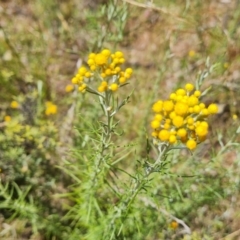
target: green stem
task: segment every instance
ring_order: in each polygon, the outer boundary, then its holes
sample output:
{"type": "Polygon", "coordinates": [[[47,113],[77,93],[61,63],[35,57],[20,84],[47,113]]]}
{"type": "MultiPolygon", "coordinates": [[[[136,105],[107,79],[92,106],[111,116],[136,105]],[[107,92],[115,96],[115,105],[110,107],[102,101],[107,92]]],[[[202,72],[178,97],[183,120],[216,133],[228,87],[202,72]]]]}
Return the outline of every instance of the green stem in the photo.
{"type": "MultiPolygon", "coordinates": [[[[168,150],[168,145],[164,145],[159,148],[159,155],[155,163],[151,165],[149,165],[150,169],[147,171],[145,173],[142,177],[142,178],[138,180],[135,186],[131,191],[130,197],[129,195],[127,199],[128,200],[125,200],[119,208],[121,213],[122,213],[120,217],[116,213],[113,217],[111,221],[110,228],[107,234],[111,234],[111,236],[115,236],[116,231],[117,231],[115,222],[117,218],[121,218],[122,226],[127,218],[130,209],[132,205],[138,194],[144,186],[148,181],[149,176],[154,172],[159,171],[159,167],[161,167],[162,162],[165,158],[164,157],[166,153],[168,150]]],[[[119,234],[122,228],[121,226],[120,229],[118,233],[119,234]]],[[[108,238],[111,239],[113,238],[108,238]]]]}
{"type": "Polygon", "coordinates": [[[112,117],[114,116],[111,116],[109,108],[110,106],[110,98],[111,96],[107,91],[105,97],[103,101],[104,105],[104,113],[107,119],[106,120],[106,125],[103,125],[102,128],[103,129],[102,132],[101,143],[102,143],[100,152],[97,156],[96,159],[96,163],[93,177],[91,181],[92,182],[91,186],[91,190],[95,188],[98,176],[101,171],[101,166],[106,156],[105,151],[105,150],[109,148],[111,140],[112,124],[112,117]]]}

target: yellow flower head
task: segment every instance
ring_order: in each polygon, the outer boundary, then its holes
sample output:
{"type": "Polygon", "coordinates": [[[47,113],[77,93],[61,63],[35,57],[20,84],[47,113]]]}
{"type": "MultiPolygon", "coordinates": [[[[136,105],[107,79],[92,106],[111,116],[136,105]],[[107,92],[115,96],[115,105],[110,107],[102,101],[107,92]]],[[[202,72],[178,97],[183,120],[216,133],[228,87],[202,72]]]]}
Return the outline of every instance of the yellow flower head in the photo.
{"type": "Polygon", "coordinates": [[[16,109],[20,106],[19,105],[17,101],[12,101],[10,105],[11,108],[16,109]]]}
{"type": "Polygon", "coordinates": [[[188,54],[190,58],[191,57],[192,58],[193,57],[197,54],[196,53],[194,50],[190,50],[188,54]]]}
{"type": "Polygon", "coordinates": [[[168,101],[164,101],[163,104],[163,109],[168,112],[171,112],[174,107],[174,105],[172,101],[170,100],[166,100],[168,101]]]}
{"type": "Polygon", "coordinates": [[[114,92],[118,90],[118,84],[116,83],[112,83],[109,88],[110,90],[114,92]]]}
{"type": "Polygon", "coordinates": [[[78,89],[80,92],[84,93],[86,91],[87,85],[84,83],[80,85],[78,89]]]}
{"type": "Polygon", "coordinates": [[[180,137],[185,137],[187,134],[187,130],[184,128],[180,128],[179,130],[178,128],[177,135],[180,137]]]}
{"type": "Polygon", "coordinates": [[[216,114],[218,112],[218,108],[216,104],[210,104],[208,107],[208,112],[211,114],[216,114]]]}
{"type": "Polygon", "coordinates": [[[193,91],[194,89],[194,85],[190,83],[188,83],[185,85],[185,89],[189,92],[193,91]]]}
{"type": "Polygon", "coordinates": [[[4,117],[4,121],[7,122],[11,121],[11,117],[8,115],[7,115],[4,117]]]}
{"type": "Polygon", "coordinates": [[[229,63],[227,62],[226,61],[223,65],[223,66],[226,70],[229,66],[229,63]]]}
{"type": "Polygon", "coordinates": [[[201,125],[195,128],[197,129],[195,131],[198,136],[203,137],[207,135],[208,131],[209,130],[205,127],[201,125]]]}
{"type": "Polygon", "coordinates": [[[170,228],[174,229],[174,230],[178,228],[179,225],[178,222],[174,221],[173,220],[170,224],[170,228]]]}
{"type": "Polygon", "coordinates": [[[159,139],[162,141],[167,141],[168,140],[170,136],[170,132],[167,130],[164,129],[160,131],[159,134],[159,139]]]}
{"type": "Polygon", "coordinates": [[[103,65],[107,63],[108,58],[109,57],[101,53],[100,53],[96,55],[94,60],[95,60],[96,65],[102,66],[103,65]]]}
{"type": "Polygon", "coordinates": [[[175,105],[174,110],[177,115],[184,116],[188,113],[188,105],[185,103],[181,102],[177,102],[175,105]]]}
{"type": "Polygon", "coordinates": [[[161,127],[160,126],[160,121],[156,120],[153,120],[151,123],[151,127],[154,129],[161,127]]]}
{"type": "Polygon", "coordinates": [[[45,113],[47,116],[56,114],[57,112],[57,106],[56,105],[49,101],[47,103],[46,101],[46,106],[45,113]]]}
{"type": "Polygon", "coordinates": [[[233,120],[237,120],[238,118],[239,117],[235,114],[233,114],[232,117],[233,120]]]}
{"type": "Polygon", "coordinates": [[[173,118],[173,125],[178,128],[182,126],[184,122],[184,121],[183,117],[179,116],[177,116],[173,118]]]}
{"type": "Polygon", "coordinates": [[[71,84],[68,84],[65,88],[65,90],[68,94],[68,92],[72,92],[74,88],[75,87],[71,84]]]}
{"type": "Polygon", "coordinates": [[[195,140],[191,139],[189,139],[186,143],[186,145],[190,150],[194,150],[196,148],[197,144],[195,140]]]}
{"type": "Polygon", "coordinates": [[[161,101],[156,102],[153,106],[152,109],[155,113],[158,113],[162,111],[163,107],[163,102],[161,101]]]}

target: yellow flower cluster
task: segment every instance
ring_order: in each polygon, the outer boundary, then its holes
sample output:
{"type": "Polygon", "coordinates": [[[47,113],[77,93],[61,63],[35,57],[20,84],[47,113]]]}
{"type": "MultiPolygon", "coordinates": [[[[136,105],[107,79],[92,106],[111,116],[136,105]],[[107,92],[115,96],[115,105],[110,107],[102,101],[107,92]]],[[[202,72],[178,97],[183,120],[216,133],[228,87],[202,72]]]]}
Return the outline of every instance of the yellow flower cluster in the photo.
{"type": "Polygon", "coordinates": [[[152,110],[153,110],[155,114],[154,118],[151,123],[151,127],[155,130],[152,132],[152,136],[156,138],[169,144],[174,144],[179,141],[186,144],[187,148],[191,150],[196,148],[197,144],[205,140],[208,133],[208,129],[207,116],[218,113],[218,109],[216,104],[210,104],[207,108],[200,100],[201,92],[197,90],[194,91],[194,87],[191,83],[187,83],[184,89],[178,89],[173,93],[171,93],[169,99],[164,101],[160,100],[153,104],[152,110]]]}
{"type": "Polygon", "coordinates": [[[56,105],[49,101],[47,103],[46,101],[46,106],[45,113],[47,116],[56,114],[57,112],[57,106],[56,105]]]}
{"type": "Polygon", "coordinates": [[[72,79],[72,83],[78,85],[79,92],[84,92],[86,91],[89,80],[94,79],[99,79],[100,83],[98,86],[97,91],[101,93],[102,92],[110,91],[114,92],[118,90],[121,85],[125,83],[131,76],[133,71],[130,67],[124,70],[120,67],[125,61],[124,54],[120,51],[116,51],[115,53],[111,53],[111,51],[107,49],[103,49],[100,53],[90,53],[88,59],[87,64],[88,62],[88,67],[83,66],[79,68],[77,74],[72,79]]]}

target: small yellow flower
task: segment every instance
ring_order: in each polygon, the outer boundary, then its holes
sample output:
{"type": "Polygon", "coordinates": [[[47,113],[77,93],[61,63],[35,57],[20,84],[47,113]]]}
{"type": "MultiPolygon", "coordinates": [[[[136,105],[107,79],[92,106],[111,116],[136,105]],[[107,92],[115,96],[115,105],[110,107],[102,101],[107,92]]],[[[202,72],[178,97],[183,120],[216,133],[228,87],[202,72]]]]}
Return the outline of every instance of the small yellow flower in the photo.
{"type": "Polygon", "coordinates": [[[201,111],[201,109],[199,105],[195,105],[193,108],[193,112],[196,113],[200,113],[201,111]]]}
{"type": "Polygon", "coordinates": [[[180,137],[185,137],[187,134],[187,132],[185,128],[181,128],[177,131],[177,135],[180,137]]]}
{"type": "Polygon", "coordinates": [[[84,76],[84,77],[89,78],[91,77],[91,73],[88,71],[87,71],[84,76]]]}
{"type": "Polygon", "coordinates": [[[78,73],[82,76],[84,76],[87,71],[88,70],[84,67],[80,67],[78,71],[78,73]]]}
{"type": "Polygon", "coordinates": [[[120,73],[121,72],[121,68],[119,67],[115,67],[114,71],[116,72],[114,73],[120,73]]]}
{"type": "Polygon", "coordinates": [[[123,57],[123,53],[121,51],[117,51],[116,53],[115,51],[115,56],[118,58],[122,58],[123,57]]]}
{"type": "Polygon", "coordinates": [[[179,89],[176,91],[176,95],[181,96],[185,96],[186,95],[186,91],[183,89],[179,89]]]}
{"type": "Polygon", "coordinates": [[[186,142],[186,146],[191,150],[195,149],[197,145],[196,141],[192,139],[190,139],[186,142]]]}
{"type": "Polygon", "coordinates": [[[160,122],[163,118],[164,117],[160,114],[156,114],[154,118],[154,120],[158,120],[160,122]]]}
{"type": "Polygon", "coordinates": [[[95,65],[91,65],[90,68],[91,71],[95,71],[96,70],[96,66],[95,65]]]}
{"type": "Polygon", "coordinates": [[[160,121],[156,120],[153,120],[151,123],[151,127],[154,129],[161,127],[160,126],[160,121]]]}
{"type": "Polygon", "coordinates": [[[11,117],[8,115],[7,115],[4,117],[4,121],[7,122],[11,121],[11,117]]]}
{"type": "Polygon", "coordinates": [[[93,59],[90,58],[87,62],[89,66],[94,66],[95,63],[93,59]]]}
{"type": "Polygon", "coordinates": [[[98,91],[101,92],[105,92],[106,91],[106,87],[105,87],[102,85],[101,84],[98,88],[98,91]]]}
{"type": "Polygon", "coordinates": [[[79,86],[78,90],[83,93],[85,93],[87,86],[87,85],[83,83],[81,86],[79,86]]]}
{"type": "Polygon", "coordinates": [[[125,78],[129,79],[131,76],[132,75],[126,72],[125,75],[124,73],[125,78]]]}
{"type": "Polygon", "coordinates": [[[226,70],[229,66],[229,63],[227,62],[226,61],[223,65],[223,66],[226,70]]]}
{"type": "Polygon", "coordinates": [[[205,108],[204,110],[203,108],[200,114],[204,116],[208,116],[209,114],[209,110],[205,108]]]}
{"type": "Polygon", "coordinates": [[[165,123],[163,126],[164,129],[169,129],[171,127],[169,123],[165,123]]]}
{"type": "Polygon", "coordinates": [[[204,103],[200,103],[199,106],[202,110],[203,109],[205,108],[205,104],[204,103]]]}
{"type": "Polygon", "coordinates": [[[171,134],[169,138],[169,143],[173,144],[176,143],[177,139],[176,136],[171,134]]]}
{"type": "Polygon", "coordinates": [[[173,110],[174,106],[173,102],[171,100],[167,100],[163,102],[163,107],[165,111],[170,112],[173,110]]]}
{"type": "Polygon", "coordinates": [[[233,114],[232,117],[233,120],[237,120],[238,118],[239,117],[235,114],[233,114]]]}
{"type": "Polygon", "coordinates": [[[169,117],[171,119],[173,119],[177,116],[175,111],[171,111],[173,112],[170,112],[169,117]]]}
{"type": "Polygon", "coordinates": [[[193,57],[197,54],[196,53],[194,50],[190,50],[188,54],[188,56],[192,58],[193,57]]]}
{"type": "Polygon", "coordinates": [[[201,125],[195,128],[197,129],[195,131],[198,136],[203,137],[207,135],[208,133],[208,129],[205,127],[201,125]]]}
{"type": "Polygon", "coordinates": [[[194,92],[194,96],[199,97],[201,96],[201,91],[197,90],[194,92]]]}
{"type": "Polygon", "coordinates": [[[108,49],[103,49],[101,53],[105,56],[109,57],[111,54],[110,50],[108,49]]]}
{"type": "Polygon", "coordinates": [[[49,101],[47,102],[46,103],[46,108],[45,113],[47,116],[56,114],[57,112],[57,106],[51,102],[49,101]]]}
{"type": "Polygon", "coordinates": [[[78,78],[77,77],[73,77],[71,81],[73,84],[77,84],[78,82],[78,78]]]}
{"type": "Polygon", "coordinates": [[[185,89],[189,92],[193,91],[194,89],[194,85],[190,83],[188,83],[185,85],[185,89]]]}
{"type": "Polygon", "coordinates": [[[125,83],[127,79],[124,77],[120,77],[119,80],[120,83],[125,83]]]}
{"type": "Polygon", "coordinates": [[[170,136],[170,132],[167,130],[164,129],[160,131],[158,136],[161,141],[167,141],[168,140],[170,136]]]}
{"type": "Polygon", "coordinates": [[[188,110],[188,105],[184,103],[180,102],[178,102],[175,104],[174,111],[175,111],[177,115],[183,116],[187,114],[188,110]]]}
{"type": "Polygon", "coordinates": [[[127,68],[125,72],[131,75],[133,72],[132,68],[127,68]]]}
{"type": "Polygon", "coordinates": [[[194,119],[192,117],[188,117],[187,119],[187,123],[190,125],[194,124],[194,119]]]}
{"type": "Polygon", "coordinates": [[[175,100],[177,96],[176,93],[171,93],[169,98],[172,100],[175,100]]]}
{"type": "Polygon", "coordinates": [[[152,131],[152,137],[157,138],[158,134],[158,131],[154,131],[153,133],[152,131]]]}
{"type": "Polygon", "coordinates": [[[94,59],[96,55],[95,53],[90,53],[88,57],[90,59],[94,59]]]}
{"type": "Polygon", "coordinates": [[[152,108],[152,110],[156,113],[160,113],[162,110],[163,106],[163,102],[161,100],[155,103],[154,104],[152,108]]]}
{"type": "Polygon", "coordinates": [[[178,228],[179,225],[178,222],[174,221],[173,220],[170,224],[170,228],[174,229],[174,230],[178,228]]]}
{"type": "Polygon", "coordinates": [[[65,88],[65,92],[68,92],[66,93],[71,92],[72,92],[74,88],[74,86],[70,84],[68,84],[65,88]]]}
{"type": "Polygon", "coordinates": [[[17,101],[12,101],[10,105],[11,108],[16,109],[20,106],[19,105],[17,101]]]}
{"type": "Polygon", "coordinates": [[[101,66],[107,63],[108,56],[107,56],[103,54],[100,53],[96,55],[95,58],[95,62],[96,64],[101,66]]]}
{"type": "Polygon", "coordinates": [[[188,129],[193,130],[195,129],[195,126],[192,124],[193,125],[189,124],[187,126],[188,129]]]}
{"type": "Polygon", "coordinates": [[[196,94],[193,95],[188,98],[188,103],[189,107],[192,107],[198,104],[199,102],[198,98],[194,95],[196,94]]]}
{"type": "Polygon", "coordinates": [[[124,58],[120,58],[119,61],[120,63],[124,63],[125,61],[125,59],[124,58]]]}
{"type": "Polygon", "coordinates": [[[114,84],[111,84],[109,88],[111,89],[109,90],[112,90],[114,92],[118,90],[118,84],[116,83],[112,83],[114,84]]]}
{"type": "Polygon", "coordinates": [[[211,114],[216,114],[218,112],[218,108],[216,104],[210,104],[208,107],[208,112],[211,114]]]}
{"type": "Polygon", "coordinates": [[[182,126],[184,122],[183,117],[179,116],[175,116],[177,117],[174,117],[172,121],[174,126],[177,127],[181,127],[182,126]]]}
{"type": "Polygon", "coordinates": [[[108,68],[105,70],[105,74],[108,76],[110,76],[112,74],[112,70],[108,68]]]}
{"type": "Polygon", "coordinates": [[[200,121],[200,126],[205,127],[207,130],[208,128],[208,123],[206,121],[202,121],[201,123],[200,121]]]}

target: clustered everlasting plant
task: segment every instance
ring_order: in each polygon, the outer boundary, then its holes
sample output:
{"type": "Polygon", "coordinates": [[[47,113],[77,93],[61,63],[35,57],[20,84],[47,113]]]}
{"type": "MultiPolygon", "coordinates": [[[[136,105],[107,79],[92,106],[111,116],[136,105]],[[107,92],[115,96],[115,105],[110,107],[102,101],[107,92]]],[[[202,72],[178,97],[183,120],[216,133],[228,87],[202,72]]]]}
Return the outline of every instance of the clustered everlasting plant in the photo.
{"type": "Polygon", "coordinates": [[[116,92],[119,88],[125,84],[127,80],[131,77],[133,71],[130,67],[124,70],[120,67],[125,61],[124,54],[120,51],[116,51],[115,53],[111,53],[111,51],[107,49],[103,49],[100,53],[90,53],[87,63],[88,63],[88,67],[81,66],[78,70],[76,76],[72,78],[72,83],[79,85],[78,90],[84,93],[86,90],[92,92],[97,92],[89,86],[91,80],[95,79],[99,81],[99,85],[97,89],[98,93],[108,92],[106,91],[116,92]]]}
{"type": "MultiPolygon", "coordinates": [[[[164,101],[160,100],[153,104],[152,110],[155,114],[154,118],[151,122],[151,126],[153,130],[152,134],[154,145],[157,145],[158,153],[157,159],[152,159],[148,156],[142,162],[142,170],[134,175],[131,174],[132,181],[129,186],[129,189],[123,192],[116,186],[115,190],[117,195],[121,200],[118,204],[110,207],[104,220],[103,239],[113,239],[119,235],[130,210],[135,199],[141,190],[146,188],[149,182],[149,176],[155,172],[162,172],[168,155],[168,152],[173,149],[172,145],[181,143],[185,144],[188,149],[193,150],[197,147],[197,145],[205,140],[208,133],[208,127],[207,116],[217,113],[218,109],[216,104],[205,105],[200,99],[203,94],[198,89],[199,85],[206,74],[200,78],[196,90],[192,83],[187,83],[184,89],[178,89],[170,95],[169,99],[164,101]]],[[[77,216],[84,220],[84,224],[88,223],[90,218],[93,207],[93,203],[96,204],[96,194],[99,188],[100,183],[107,181],[108,175],[112,168],[118,160],[114,160],[114,154],[116,150],[112,137],[114,135],[118,136],[116,129],[118,124],[114,118],[122,106],[128,102],[129,96],[119,103],[118,98],[115,92],[126,85],[127,80],[131,77],[133,70],[130,68],[123,69],[123,64],[125,60],[123,53],[119,51],[112,53],[107,48],[98,53],[90,53],[87,61],[88,67],[82,66],[78,69],[77,73],[72,79],[72,84],[77,85],[80,92],[88,92],[98,96],[103,112],[103,117],[99,123],[101,127],[98,130],[98,136],[94,145],[96,152],[91,158],[94,161],[88,162],[89,176],[89,181],[74,190],[84,204],[81,209],[77,202],[75,207],[77,216]],[[84,216],[85,209],[92,209],[87,212],[86,219],[84,216]]],[[[73,90],[69,88],[67,91],[73,90]]],[[[74,220],[79,221],[79,219],[74,220]]]]}
{"type": "Polygon", "coordinates": [[[170,94],[169,99],[164,101],[160,100],[153,104],[152,110],[155,114],[153,121],[151,123],[151,127],[155,130],[152,132],[152,136],[157,139],[160,144],[172,145],[181,142],[186,144],[187,148],[191,150],[195,149],[197,145],[205,140],[208,133],[208,129],[207,116],[217,113],[218,109],[216,104],[210,104],[207,108],[204,103],[200,101],[201,93],[198,89],[194,91],[194,87],[191,83],[187,83],[184,90],[181,88],[170,94]]]}
{"type": "Polygon", "coordinates": [[[238,84],[237,77],[240,64],[238,55],[239,9],[235,1],[225,1],[223,5],[213,1],[187,1],[178,1],[178,5],[170,1],[126,1],[111,0],[99,1],[21,1],[25,8],[12,18],[11,13],[15,13],[17,1],[0,1],[1,16],[0,31],[0,194],[0,239],[97,240],[180,239],[184,240],[215,239],[227,239],[238,235],[236,223],[238,216],[239,199],[240,131],[238,84]],[[77,66],[73,71],[74,63],[78,57],[77,66]],[[149,36],[149,27],[154,30],[149,36]],[[146,50],[138,52],[142,46],[146,50]]]}

